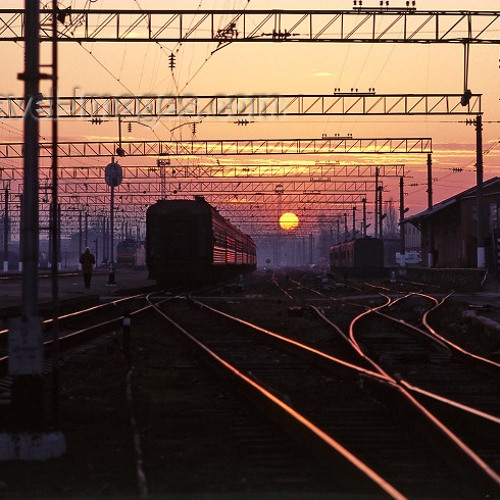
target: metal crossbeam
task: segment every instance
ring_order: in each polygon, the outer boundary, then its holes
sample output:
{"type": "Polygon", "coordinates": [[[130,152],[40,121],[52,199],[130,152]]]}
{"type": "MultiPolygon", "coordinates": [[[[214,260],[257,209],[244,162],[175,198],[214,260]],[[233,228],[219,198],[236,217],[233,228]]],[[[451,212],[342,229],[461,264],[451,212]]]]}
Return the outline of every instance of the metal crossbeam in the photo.
{"type": "Polygon", "coordinates": [[[220,177],[249,178],[259,178],[296,177],[300,178],[307,177],[311,182],[322,181],[328,181],[335,177],[368,177],[373,178],[377,168],[380,177],[403,177],[405,165],[401,164],[363,164],[351,165],[327,162],[317,162],[313,165],[295,164],[288,165],[280,164],[250,164],[226,165],[222,164],[212,165],[172,165],[169,170],[169,179],[188,178],[216,178],[220,177]]]}
{"type": "Polygon", "coordinates": [[[234,207],[243,207],[251,213],[253,206],[258,207],[262,205],[275,205],[290,206],[294,204],[299,204],[309,206],[313,205],[318,206],[321,204],[333,205],[340,204],[352,204],[361,203],[366,196],[362,193],[336,194],[316,194],[312,195],[296,194],[288,194],[285,192],[280,196],[281,201],[275,193],[245,193],[245,197],[229,197],[226,195],[206,195],[207,200],[216,204],[220,203],[234,207]]]}
{"type": "MultiPolygon", "coordinates": [[[[252,205],[275,205],[279,203],[289,206],[296,204],[311,205],[326,204],[331,210],[333,205],[357,204],[361,203],[364,196],[363,194],[316,194],[312,195],[300,194],[282,195],[282,202],[278,202],[276,194],[266,193],[246,193],[244,200],[242,197],[231,199],[226,195],[211,195],[204,193],[208,202],[215,204],[234,206],[245,206],[247,210],[251,210],[252,205]]],[[[142,207],[145,211],[148,206],[155,203],[160,197],[159,193],[151,193],[121,192],[117,189],[115,193],[115,198],[118,212],[122,210],[127,213],[132,209],[142,207]]],[[[97,209],[109,210],[109,206],[111,197],[110,193],[104,193],[97,198],[95,193],[80,193],[68,195],[64,194],[58,198],[61,205],[91,206],[97,209]]],[[[178,196],[175,198],[190,198],[187,196],[178,196]]]]}
{"type": "MultiPolygon", "coordinates": [[[[379,8],[373,7],[348,10],[161,10],[62,9],[58,15],[64,14],[64,21],[58,32],[58,39],[62,42],[216,42],[220,44],[239,42],[279,42],[317,42],[416,43],[471,43],[500,44],[500,11],[421,11],[414,8],[379,8]]],[[[23,41],[25,34],[25,18],[24,9],[0,9],[0,40],[23,41]]],[[[51,9],[41,9],[41,26],[48,26],[52,16],[51,9]]],[[[52,32],[45,28],[41,31],[41,41],[51,40],[52,32]]]]}
{"type": "MultiPolygon", "coordinates": [[[[364,93],[337,93],[325,95],[239,95],[217,96],[174,96],[170,95],[158,96],[82,96],[60,97],[57,101],[57,119],[103,120],[117,117],[143,119],[150,123],[152,118],[166,118],[181,117],[201,119],[205,117],[223,117],[237,120],[242,125],[248,122],[247,118],[257,119],[263,117],[292,116],[323,116],[366,115],[370,116],[389,115],[464,115],[481,113],[481,94],[473,94],[465,107],[461,105],[462,94],[386,94],[364,93]]],[[[0,119],[19,119],[24,117],[26,106],[25,99],[21,97],[0,97],[0,119]]],[[[38,114],[40,119],[51,119],[54,113],[52,97],[44,97],[38,104],[38,114]]]]}
{"type": "MultiPolygon", "coordinates": [[[[330,217],[334,216],[336,219],[344,214],[352,212],[352,205],[348,204],[338,204],[332,205],[318,203],[317,205],[310,205],[306,206],[298,205],[294,206],[292,211],[301,219],[306,218],[316,218],[330,217]]],[[[260,209],[251,208],[249,212],[249,207],[224,204],[219,204],[218,209],[223,210],[226,217],[247,217],[251,220],[257,214],[261,217],[260,209]]],[[[271,217],[277,219],[282,215],[283,211],[281,205],[276,205],[263,204],[261,208],[266,217],[271,217]]]]}
{"type": "MultiPolygon", "coordinates": [[[[222,180],[212,180],[201,181],[170,181],[168,184],[170,192],[182,193],[188,196],[201,195],[205,193],[218,194],[230,194],[234,196],[244,196],[249,193],[275,193],[277,184],[276,180],[264,182],[260,181],[235,181],[230,179],[222,180]]],[[[375,191],[375,183],[364,181],[342,181],[306,182],[286,181],[279,183],[280,189],[289,194],[309,194],[314,195],[319,193],[330,194],[348,192],[375,191]]],[[[69,194],[94,193],[100,196],[110,190],[104,182],[75,182],[71,178],[70,182],[62,182],[60,188],[61,193],[69,194]]],[[[154,183],[131,179],[121,183],[121,189],[117,193],[126,193],[131,189],[138,193],[151,191],[154,183]]]]}
{"type": "MultiPolygon", "coordinates": [[[[387,165],[370,164],[360,165],[346,165],[331,163],[323,163],[315,165],[203,165],[173,165],[168,167],[167,181],[171,182],[186,179],[195,179],[206,182],[220,179],[265,180],[269,182],[276,181],[277,176],[289,179],[307,179],[311,182],[329,182],[335,178],[358,178],[363,177],[374,178],[377,169],[380,177],[405,177],[405,166],[401,164],[387,165]]],[[[58,172],[61,180],[101,180],[105,178],[105,166],[83,165],[76,166],[58,166],[58,172]]],[[[137,179],[155,181],[160,181],[160,171],[158,167],[130,165],[125,165],[123,169],[125,179],[137,179]]],[[[23,169],[19,166],[0,166],[0,181],[23,180],[23,169]]],[[[40,166],[40,179],[50,178],[51,166],[40,166]]]]}
{"type": "MultiPolygon", "coordinates": [[[[432,138],[367,138],[359,139],[347,137],[328,137],[319,139],[302,139],[282,140],[260,139],[189,141],[127,141],[121,143],[121,147],[124,151],[126,156],[151,156],[155,157],[197,155],[232,155],[283,154],[308,154],[335,153],[342,154],[353,153],[357,154],[416,153],[432,153],[432,138]]],[[[97,157],[102,156],[109,157],[117,155],[118,142],[103,142],[76,141],[72,142],[58,142],[58,157],[97,157]]],[[[23,158],[23,143],[0,143],[0,159],[23,158]]],[[[52,158],[51,143],[40,143],[40,158],[52,158]]]]}

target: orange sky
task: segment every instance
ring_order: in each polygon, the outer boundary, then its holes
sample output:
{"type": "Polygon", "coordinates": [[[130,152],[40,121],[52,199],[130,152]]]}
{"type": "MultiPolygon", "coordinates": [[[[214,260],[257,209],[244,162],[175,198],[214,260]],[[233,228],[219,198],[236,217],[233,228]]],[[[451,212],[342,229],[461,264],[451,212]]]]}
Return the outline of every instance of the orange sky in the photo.
{"type": "MultiPolygon", "coordinates": [[[[76,88],[87,95],[172,94],[208,95],[255,94],[329,94],[336,88],[346,91],[356,87],[362,92],[374,87],[377,93],[460,93],[463,89],[463,49],[460,44],[424,45],[398,44],[304,44],[298,43],[232,44],[212,54],[216,44],[92,43],[80,44],[60,43],[60,95],[72,95],[76,88]],[[172,73],[168,67],[168,53],[176,52],[176,67],[172,73]]],[[[458,116],[398,117],[304,117],[260,118],[244,128],[227,119],[207,118],[197,126],[196,139],[288,139],[352,134],[356,137],[432,137],[433,147],[434,203],[472,186],[475,181],[475,129],[457,121],[466,119],[458,116]],[[452,167],[463,167],[462,173],[453,172],[452,167]]],[[[500,123],[486,123],[500,120],[500,92],[499,45],[473,45],[471,51],[469,87],[473,92],[483,94],[484,125],[485,179],[500,174],[500,123]]],[[[352,9],[352,1],[181,1],[123,0],[119,2],[98,0],[90,5],[94,9],[117,7],[135,9],[164,8],[203,9],[352,9]]],[[[366,155],[362,157],[345,155],[332,158],[321,157],[315,159],[348,162],[406,163],[405,202],[412,214],[426,208],[426,155],[366,155]]],[[[16,75],[23,70],[23,45],[4,41],[0,48],[4,65],[0,95],[22,96],[23,87],[16,75]]],[[[114,122],[96,126],[75,121],[63,121],[60,126],[60,140],[116,140],[117,126],[114,122]]],[[[191,126],[169,131],[183,122],[176,119],[165,119],[151,128],[134,126],[132,133],[124,133],[124,139],[150,140],[161,139],[192,139],[191,126]]],[[[499,10],[499,1],[447,1],[419,0],[416,7],[421,10],[499,10]]],[[[2,121],[0,125],[0,142],[20,140],[21,121],[2,121]]],[[[385,199],[399,199],[398,179],[385,182],[385,199]]],[[[221,159],[221,162],[278,162],[284,159],[275,157],[253,159],[233,157],[221,159]]],[[[1,8],[24,7],[22,1],[2,1],[1,8]]],[[[83,7],[89,2],[65,0],[61,6],[83,7]]],[[[139,164],[138,159],[124,158],[119,161],[123,166],[139,164]]],[[[104,165],[110,160],[102,158],[91,161],[95,165],[104,165]]],[[[50,138],[48,124],[43,124],[41,133],[50,138]]],[[[312,161],[312,157],[296,157],[294,161],[312,161]]],[[[405,2],[392,0],[390,6],[402,6],[405,2]]],[[[378,1],[365,0],[364,5],[378,5],[378,1]]],[[[146,165],[155,164],[156,160],[143,160],[146,165]]],[[[44,83],[42,90],[48,95],[48,84],[44,83]]],[[[216,162],[213,157],[200,160],[216,162]]]]}

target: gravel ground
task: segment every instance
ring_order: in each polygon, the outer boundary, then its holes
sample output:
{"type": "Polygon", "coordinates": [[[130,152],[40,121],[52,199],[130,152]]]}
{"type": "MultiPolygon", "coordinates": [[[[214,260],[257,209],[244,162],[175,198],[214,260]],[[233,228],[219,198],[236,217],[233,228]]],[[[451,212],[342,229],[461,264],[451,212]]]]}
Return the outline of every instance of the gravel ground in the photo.
{"type": "MultiPolygon", "coordinates": [[[[310,458],[292,445],[289,459],[284,465],[287,472],[283,479],[269,474],[242,443],[238,433],[251,426],[262,425],[270,440],[276,439],[282,432],[273,425],[261,421],[257,413],[249,413],[247,403],[238,399],[200,373],[197,363],[178,341],[176,336],[160,333],[157,317],[152,314],[145,317],[132,327],[133,372],[131,377],[133,405],[127,404],[126,381],[129,365],[117,343],[99,347],[66,363],[61,371],[60,412],[60,429],[66,438],[67,452],[63,457],[45,462],[5,462],[0,466],[0,499],[77,498],[139,498],[147,489],[149,498],[201,498],[205,499],[246,498],[319,498],[331,491],[310,462],[310,458]],[[146,479],[142,490],[138,476],[131,415],[136,420],[143,458],[142,469],[146,479]],[[295,471],[296,480],[291,482],[289,471],[295,471]]],[[[334,498],[350,498],[343,494],[334,498]]]]}
{"type": "MultiPolygon", "coordinates": [[[[143,466],[149,498],[229,499],[238,498],[315,499],[330,498],[341,499],[360,498],[332,491],[316,474],[307,457],[292,459],[287,467],[296,467],[298,481],[293,484],[278,481],[255,467],[252,456],[242,448],[231,429],[257,417],[241,411],[244,406],[224,390],[210,383],[195,367],[196,363],[173,335],[160,334],[155,315],[148,315],[132,326],[132,348],[134,369],[131,376],[133,403],[131,408],[127,401],[126,382],[129,366],[117,342],[91,350],[84,356],[68,361],[61,370],[60,411],[60,428],[67,441],[67,453],[59,459],[45,462],[5,462],[0,466],[0,499],[77,498],[136,498],[141,496],[131,416],[136,418],[143,458],[143,466]],[[228,404],[234,406],[234,414],[231,418],[224,412],[228,404]],[[209,404],[214,409],[208,415],[205,410],[209,404]]],[[[465,306],[453,301],[445,313],[439,315],[440,325],[460,340],[472,338],[461,316],[465,306]]],[[[481,349],[486,351],[495,347],[478,336],[481,349]]],[[[0,426],[5,420],[5,413],[0,406],[0,426]]],[[[270,436],[276,435],[279,430],[269,427],[270,436]]],[[[277,321],[283,321],[284,317],[275,315],[277,321]]]]}

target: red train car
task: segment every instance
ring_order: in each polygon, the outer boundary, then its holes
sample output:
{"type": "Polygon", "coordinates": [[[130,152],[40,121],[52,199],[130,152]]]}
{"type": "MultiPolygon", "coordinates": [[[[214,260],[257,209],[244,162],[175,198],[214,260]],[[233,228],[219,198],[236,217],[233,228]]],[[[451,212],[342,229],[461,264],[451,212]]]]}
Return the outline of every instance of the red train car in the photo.
{"type": "Polygon", "coordinates": [[[353,277],[376,277],[383,276],[384,272],[384,246],[382,240],[375,238],[366,237],[337,244],[330,248],[330,270],[335,276],[340,277],[344,276],[353,277]]]}
{"type": "Polygon", "coordinates": [[[132,239],[126,239],[117,243],[117,267],[126,267],[139,268],[145,266],[145,245],[143,242],[132,239]]]}
{"type": "Polygon", "coordinates": [[[256,266],[256,246],[253,240],[234,226],[200,196],[193,200],[161,200],[148,208],[146,218],[146,262],[149,272],[150,278],[165,286],[180,286],[205,283],[234,276],[255,270],[256,266]]]}

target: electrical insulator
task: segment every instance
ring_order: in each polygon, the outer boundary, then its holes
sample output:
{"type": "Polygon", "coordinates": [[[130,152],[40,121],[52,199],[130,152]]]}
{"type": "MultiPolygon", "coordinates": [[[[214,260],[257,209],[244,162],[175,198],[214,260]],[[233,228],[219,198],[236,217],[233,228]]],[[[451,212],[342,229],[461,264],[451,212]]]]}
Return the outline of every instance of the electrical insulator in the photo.
{"type": "Polygon", "coordinates": [[[194,123],[192,125],[192,134],[195,135],[196,133],[196,125],[198,124],[194,123]]]}
{"type": "Polygon", "coordinates": [[[176,57],[174,53],[171,53],[169,56],[169,68],[171,69],[175,68],[175,59],[176,57]]]}
{"type": "Polygon", "coordinates": [[[127,126],[127,129],[130,134],[132,131],[132,123],[129,122],[127,126]]]}
{"type": "Polygon", "coordinates": [[[99,118],[92,118],[91,121],[92,124],[101,124],[103,123],[103,119],[99,118]]]}

